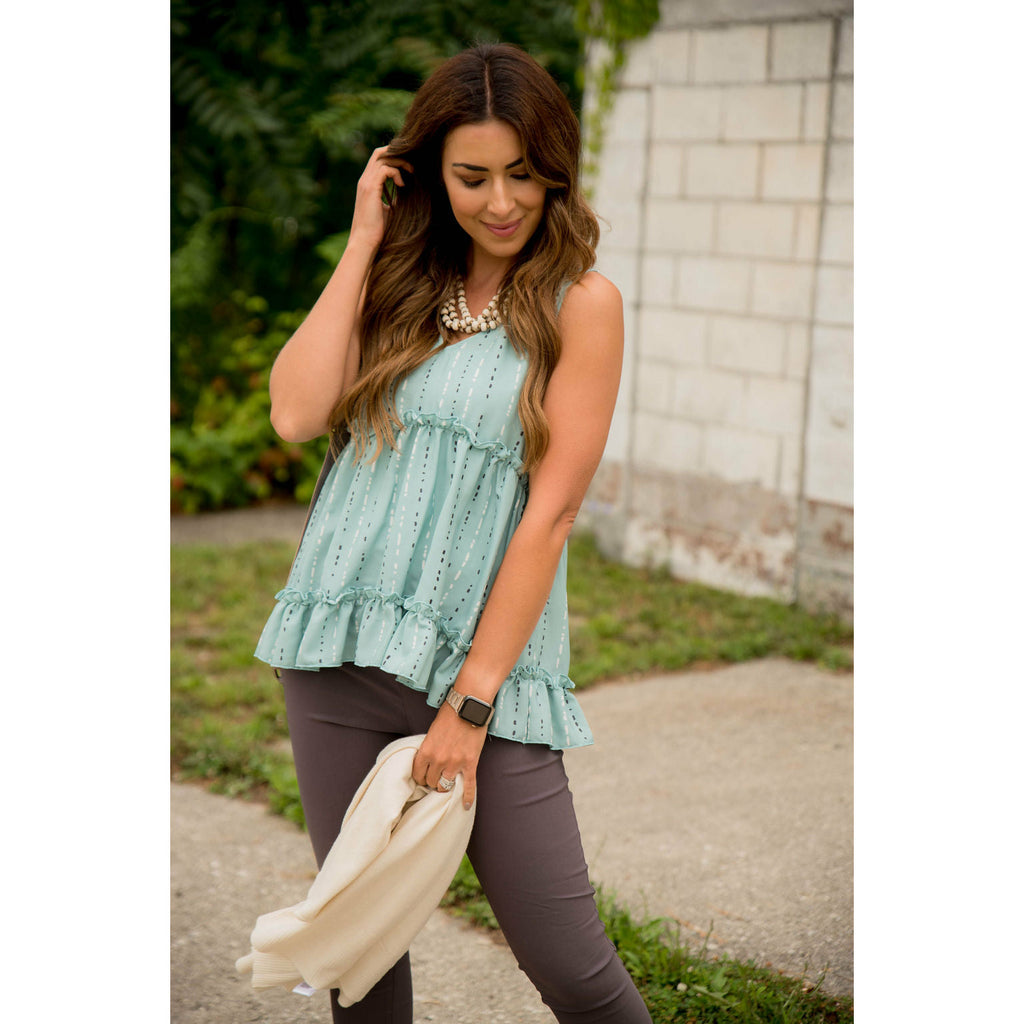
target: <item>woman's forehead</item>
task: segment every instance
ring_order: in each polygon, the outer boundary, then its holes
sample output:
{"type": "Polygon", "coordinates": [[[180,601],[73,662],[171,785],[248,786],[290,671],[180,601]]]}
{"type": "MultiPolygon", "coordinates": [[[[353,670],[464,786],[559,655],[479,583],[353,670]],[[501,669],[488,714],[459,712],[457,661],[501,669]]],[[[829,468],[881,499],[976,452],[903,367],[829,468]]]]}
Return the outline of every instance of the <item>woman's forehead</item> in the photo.
{"type": "Polygon", "coordinates": [[[476,124],[464,124],[452,130],[446,137],[443,150],[443,159],[446,167],[452,164],[468,164],[472,168],[497,172],[506,169],[524,156],[522,144],[516,131],[505,122],[494,120],[476,124]]]}

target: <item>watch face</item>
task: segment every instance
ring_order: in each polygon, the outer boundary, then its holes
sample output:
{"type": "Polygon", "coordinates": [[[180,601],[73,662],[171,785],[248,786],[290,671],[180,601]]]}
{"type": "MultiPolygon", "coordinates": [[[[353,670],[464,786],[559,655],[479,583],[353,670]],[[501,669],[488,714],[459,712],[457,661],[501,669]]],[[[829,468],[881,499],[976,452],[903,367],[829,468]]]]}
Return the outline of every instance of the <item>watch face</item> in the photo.
{"type": "Polygon", "coordinates": [[[473,697],[467,697],[459,713],[461,717],[472,724],[479,726],[484,725],[487,721],[491,711],[491,706],[473,697]]]}

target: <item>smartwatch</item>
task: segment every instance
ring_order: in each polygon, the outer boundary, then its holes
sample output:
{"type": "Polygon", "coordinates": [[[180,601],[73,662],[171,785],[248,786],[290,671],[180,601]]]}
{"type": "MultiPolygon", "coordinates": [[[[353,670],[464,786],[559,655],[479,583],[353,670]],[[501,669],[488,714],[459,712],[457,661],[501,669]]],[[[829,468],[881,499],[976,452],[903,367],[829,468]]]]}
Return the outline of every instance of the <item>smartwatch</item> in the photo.
{"type": "Polygon", "coordinates": [[[477,727],[485,726],[490,722],[495,710],[492,705],[478,698],[458,693],[452,686],[444,701],[453,708],[460,718],[477,727]]]}

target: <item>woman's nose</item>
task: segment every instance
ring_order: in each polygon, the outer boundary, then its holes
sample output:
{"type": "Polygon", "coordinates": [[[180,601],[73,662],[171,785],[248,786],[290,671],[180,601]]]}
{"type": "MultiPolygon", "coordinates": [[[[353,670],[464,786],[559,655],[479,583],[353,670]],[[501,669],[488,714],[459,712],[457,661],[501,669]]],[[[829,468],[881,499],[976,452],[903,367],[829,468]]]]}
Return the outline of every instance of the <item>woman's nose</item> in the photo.
{"type": "Polygon", "coordinates": [[[488,213],[494,217],[497,223],[503,223],[510,218],[514,210],[515,203],[507,184],[497,181],[491,191],[488,204],[488,213]]]}

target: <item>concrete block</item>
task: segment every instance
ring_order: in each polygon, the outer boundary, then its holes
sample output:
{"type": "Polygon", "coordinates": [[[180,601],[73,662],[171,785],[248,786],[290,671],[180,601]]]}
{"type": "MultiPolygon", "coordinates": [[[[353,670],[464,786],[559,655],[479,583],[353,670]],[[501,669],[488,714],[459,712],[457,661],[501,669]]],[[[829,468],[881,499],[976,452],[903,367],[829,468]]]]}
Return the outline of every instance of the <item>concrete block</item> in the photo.
{"type": "Polygon", "coordinates": [[[827,136],[829,94],[831,86],[827,83],[807,83],[803,88],[802,125],[801,138],[806,141],[818,141],[825,140],[827,136]]]}
{"type": "MultiPolygon", "coordinates": [[[[607,449],[588,488],[576,523],[589,532],[593,532],[607,536],[614,531],[615,521],[620,518],[625,506],[625,491],[624,482],[627,470],[621,459],[608,457],[607,449]]],[[[599,544],[603,542],[604,537],[598,536],[599,544]]]]}
{"type": "Polygon", "coordinates": [[[702,449],[703,427],[662,416],[639,412],[635,417],[634,455],[637,465],[670,472],[692,472],[699,470],[702,449]]]}
{"type": "Polygon", "coordinates": [[[632,201],[639,204],[644,188],[644,178],[646,171],[646,161],[643,155],[638,155],[634,144],[610,143],[601,151],[598,183],[599,193],[602,199],[612,194],[618,202],[632,201]]]}
{"type": "Polygon", "coordinates": [[[854,87],[852,81],[837,81],[834,86],[831,134],[834,139],[852,140],[854,136],[854,87]]]}
{"type": "Polygon", "coordinates": [[[645,306],[671,307],[674,303],[675,271],[675,262],[672,256],[646,253],[642,257],[640,271],[640,295],[645,306]]]}
{"type": "Polygon", "coordinates": [[[691,32],[687,30],[656,30],[651,36],[654,67],[654,82],[660,84],[686,84],[690,82],[690,66],[691,32]]]}
{"type": "Polygon", "coordinates": [[[809,319],[811,315],[814,267],[810,265],[772,262],[758,262],[753,269],[753,285],[751,311],[755,314],[800,319],[809,319]]]}
{"type": "Polygon", "coordinates": [[[820,323],[847,325],[853,325],[853,268],[849,267],[823,265],[818,267],[817,276],[817,298],[815,314],[815,320],[820,323]]]}
{"type": "Polygon", "coordinates": [[[678,365],[694,364],[703,365],[706,360],[707,317],[701,314],[678,310],[646,309],[641,309],[638,343],[640,356],[645,359],[658,360],[678,365]]]}
{"type": "Polygon", "coordinates": [[[802,382],[764,377],[752,377],[748,380],[745,425],[757,431],[797,437],[802,433],[804,410],[804,390],[802,382]]]}
{"type": "Polygon", "coordinates": [[[596,270],[615,284],[621,293],[627,322],[631,315],[631,311],[638,301],[637,286],[638,256],[632,252],[616,250],[609,247],[599,246],[595,266],[596,270]]]}
{"type": "Polygon", "coordinates": [[[678,198],[683,192],[683,175],[684,147],[679,143],[655,143],[650,148],[650,174],[648,184],[648,194],[657,197],[678,198]]]}
{"type": "Polygon", "coordinates": [[[800,136],[803,87],[798,84],[769,84],[763,85],[740,86],[726,90],[723,97],[722,134],[724,139],[741,141],[798,140],[800,136]]]}
{"type": "Polygon", "coordinates": [[[850,506],[853,504],[853,443],[846,439],[829,439],[809,435],[805,444],[804,494],[808,499],[850,506]]]}
{"type": "Polygon", "coordinates": [[[637,315],[627,313],[625,327],[625,347],[622,373],[608,438],[602,458],[613,459],[623,462],[628,462],[633,429],[633,383],[635,378],[637,357],[636,353],[637,315]]]}
{"type": "Polygon", "coordinates": [[[633,414],[631,388],[627,389],[626,374],[624,374],[617,399],[608,436],[602,458],[622,462],[628,461],[631,444],[633,414]]]}
{"type": "Polygon", "coordinates": [[[759,148],[756,144],[693,144],[687,147],[685,189],[688,196],[703,197],[753,198],[757,192],[759,148]]]}
{"type": "Polygon", "coordinates": [[[825,196],[829,202],[853,202],[853,144],[845,142],[835,142],[829,147],[828,162],[828,169],[825,196]]]}
{"type": "Polygon", "coordinates": [[[742,374],[701,367],[687,367],[676,370],[674,379],[672,414],[683,419],[718,425],[743,426],[745,421],[746,393],[746,377],[742,374]]]}
{"type": "Polygon", "coordinates": [[[678,305],[687,308],[743,313],[748,309],[751,284],[751,266],[748,260],[711,257],[680,256],[677,261],[676,298],[678,305]]]}
{"type": "Polygon", "coordinates": [[[704,440],[704,467],[706,471],[732,482],[756,483],[769,490],[775,490],[779,460],[779,443],[778,438],[735,428],[708,426],[704,440]]]}
{"type": "Polygon", "coordinates": [[[786,348],[784,373],[787,377],[803,381],[808,377],[811,345],[811,329],[809,323],[795,322],[786,325],[786,348]]]}
{"type": "Polygon", "coordinates": [[[627,143],[641,143],[646,141],[647,133],[647,113],[648,89],[622,87],[618,90],[612,109],[608,116],[605,132],[605,144],[618,142],[627,143]]]}
{"type": "Polygon", "coordinates": [[[807,423],[806,434],[808,438],[846,444],[852,448],[854,432],[853,380],[834,377],[812,380],[808,398],[807,423]]]}
{"type": "Polygon", "coordinates": [[[801,514],[798,535],[798,542],[802,555],[808,555],[837,567],[853,570],[854,540],[854,511],[851,507],[811,500],[801,502],[801,514]]]}
{"type": "Polygon", "coordinates": [[[673,383],[676,370],[672,364],[641,359],[638,364],[635,391],[635,409],[640,411],[664,415],[671,414],[673,407],[673,383]]]}
{"type": "Polygon", "coordinates": [[[797,207],[796,216],[796,236],[792,255],[795,260],[805,261],[812,261],[818,259],[818,240],[820,228],[820,206],[816,204],[802,204],[797,207]]]}
{"type": "Polygon", "coordinates": [[[854,75],[854,17],[850,16],[841,20],[839,39],[839,49],[836,70],[837,75],[854,75]]]}
{"type": "Polygon", "coordinates": [[[787,332],[786,325],[773,321],[742,317],[716,316],[711,319],[708,358],[709,364],[713,367],[753,374],[779,375],[784,370],[787,332]]]}
{"type": "Polygon", "coordinates": [[[823,165],[825,148],[823,143],[798,143],[794,144],[768,144],[764,146],[762,177],[762,197],[766,199],[799,200],[820,200],[823,189],[823,165]]]}
{"type": "Polygon", "coordinates": [[[663,564],[652,559],[666,559],[665,540],[670,544],[671,572],[744,593],[759,593],[783,599],[791,598],[797,519],[797,500],[751,482],[734,483],[702,473],[665,473],[650,469],[636,469],[631,478],[631,492],[624,518],[625,543],[620,547],[621,557],[635,559],[630,564],[663,564]]]}
{"type": "Polygon", "coordinates": [[[625,534],[622,545],[621,558],[625,564],[636,568],[661,566],[667,563],[670,557],[670,541],[664,528],[658,523],[647,518],[627,517],[625,525],[625,534]]]}
{"type": "Polygon", "coordinates": [[[854,378],[854,338],[852,329],[845,327],[833,327],[815,324],[811,337],[811,359],[810,370],[812,386],[816,387],[829,386],[829,382],[851,386],[854,378]]]}
{"type": "Polygon", "coordinates": [[[720,137],[723,97],[723,90],[717,87],[655,86],[652,91],[652,126],[653,140],[661,142],[675,140],[716,140],[720,137]]]}
{"type": "Polygon", "coordinates": [[[846,204],[830,204],[825,204],[822,233],[821,258],[823,262],[853,264],[854,240],[854,229],[853,206],[846,204]]]}
{"type": "Polygon", "coordinates": [[[648,87],[654,80],[655,66],[653,40],[650,35],[641,39],[632,41],[626,44],[626,56],[620,79],[620,87],[648,87]]]}
{"type": "Polygon", "coordinates": [[[799,570],[795,598],[799,605],[811,612],[836,615],[852,625],[854,617],[854,583],[852,567],[848,569],[840,569],[827,562],[800,552],[798,556],[799,570]]]}
{"type": "Polygon", "coordinates": [[[640,226],[641,222],[639,198],[627,195],[616,195],[612,189],[599,189],[595,195],[594,208],[599,220],[601,235],[601,245],[607,248],[636,251],[640,244],[640,226]]]}
{"type": "Polygon", "coordinates": [[[791,204],[758,202],[746,203],[722,202],[719,207],[715,250],[724,254],[785,258],[791,256],[794,240],[795,209],[791,204]]]}
{"type": "Polygon", "coordinates": [[[828,20],[815,20],[773,25],[771,29],[770,64],[770,79],[775,80],[829,80],[830,68],[832,37],[832,23],[828,20]]]}
{"type": "Polygon", "coordinates": [[[799,435],[786,435],[780,438],[780,458],[778,488],[779,492],[784,495],[794,497],[799,496],[802,470],[803,437],[799,435]]]}
{"type": "Polygon", "coordinates": [[[694,56],[692,80],[696,83],[764,82],[767,77],[767,55],[769,30],[767,26],[732,26],[728,27],[694,31],[694,56]]]}
{"type": "Polygon", "coordinates": [[[644,247],[649,251],[690,252],[708,252],[712,247],[715,208],[713,203],[653,198],[646,203],[644,247]]]}

